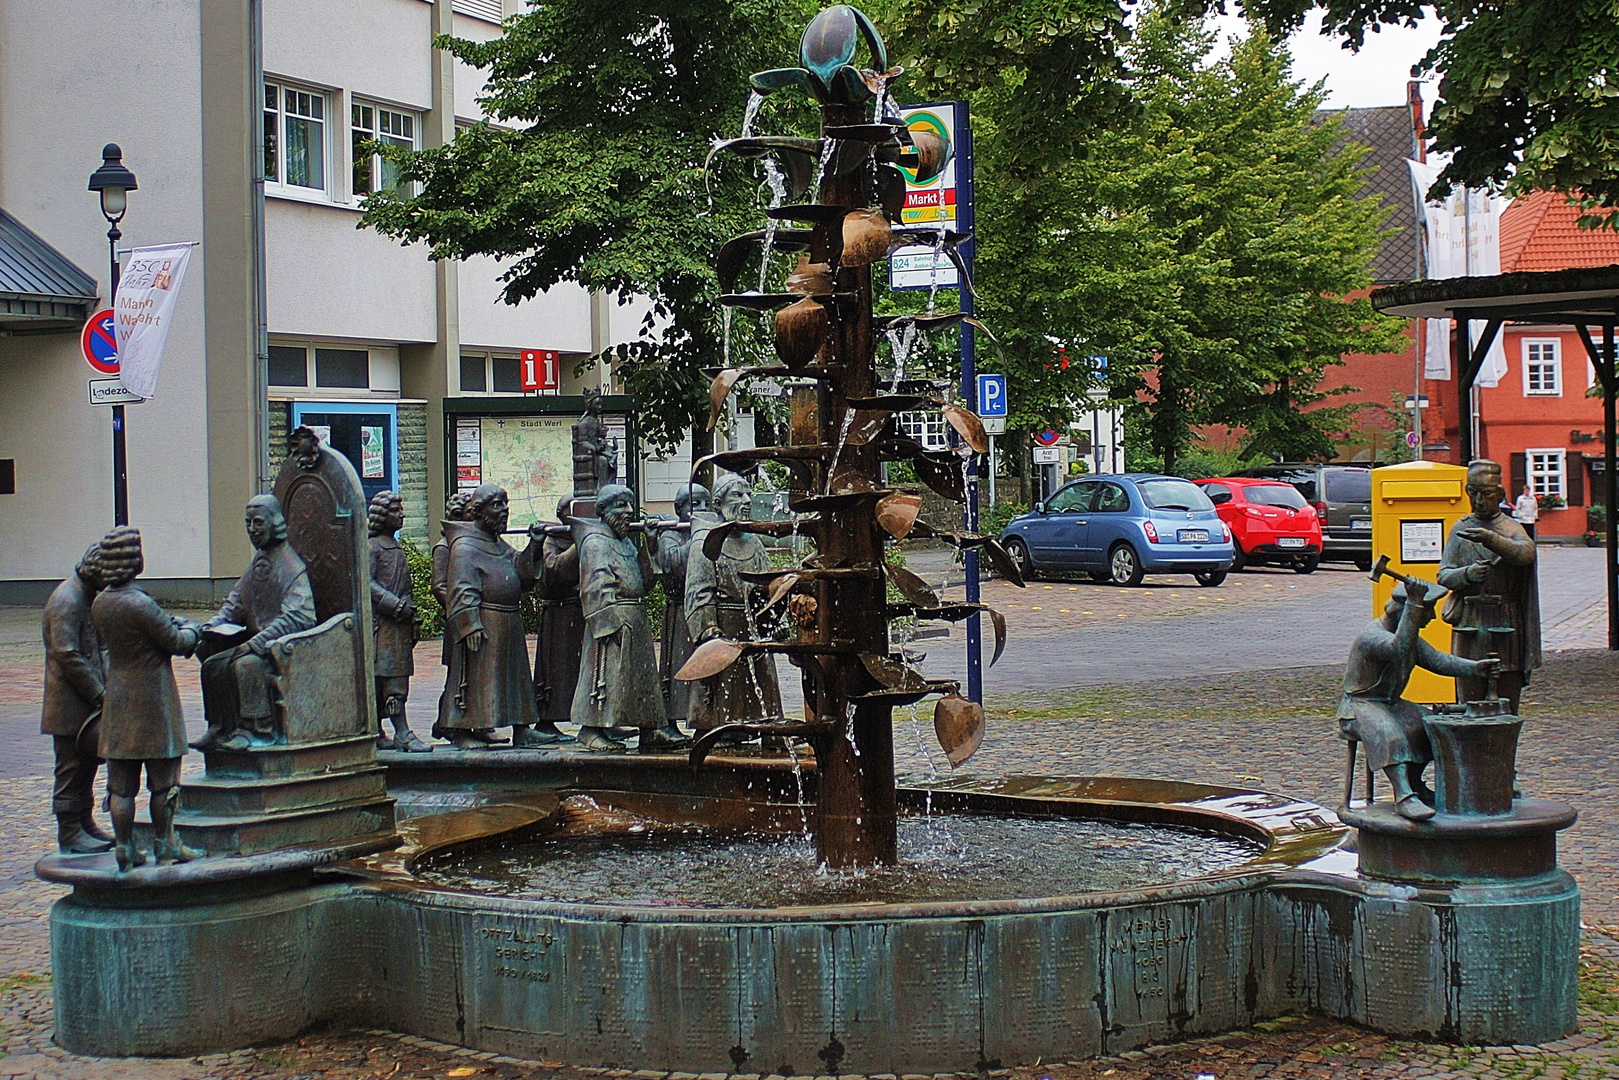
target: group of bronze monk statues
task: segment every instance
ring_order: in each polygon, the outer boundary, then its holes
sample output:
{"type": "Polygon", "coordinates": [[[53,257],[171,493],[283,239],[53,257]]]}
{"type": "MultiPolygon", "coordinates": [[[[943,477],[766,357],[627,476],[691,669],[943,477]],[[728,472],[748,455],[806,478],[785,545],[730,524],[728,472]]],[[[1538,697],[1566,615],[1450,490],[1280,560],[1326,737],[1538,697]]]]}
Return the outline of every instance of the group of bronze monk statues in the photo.
{"type": "Polygon", "coordinates": [[[1505,497],[1499,463],[1477,459],[1468,468],[1466,491],[1472,512],[1458,521],[1446,541],[1436,583],[1409,577],[1396,587],[1382,617],[1363,628],[1351,647],[1338,714],[1342,736],[1363,746],[1369,769],[1381,771],[1388,780],[1399,815],[1418,822],[1435,816],[1434,793],[1421,778],[1433,755],[1425,724],[1430,712],[1402,697],[1414,667],[1455,679],[1460,706],[1490,698],[1490,682],[1509,712],[1517,714],[1521,692],[1542,662],[1535,544],[1520,524],[1500,509],[1505,497]],[[1442,599],[1442,616],[1452,627],[1452,653],[1439,652],[1419,636],[1433,618],[1442,599]]]}
{"type": "Polygon", "coordinates": [[[782,710],[773,662],[768,656],[691,685],[674,678],[696,644],[715,636],[748,636],[762,588],[743,579],[738,572],[769,569],[769,557],[756,535],[729,535],[713,560],[703,552],[703,539],[716,524],[744,517],[752,494],[744,478],[727,474],[718,484],[711,513],[708,489],[694,484],[679,490],[674,521],[643,521],[630,488],[609,482],[593,491],[594,517],[574,516],[575,496],[558,503],[558,522],[531,526],[527,545],[519,552],[503,539],[509,519],[508,493],[492,484],[447,499],[441,538],[433,547],[433,590],[447,614],[442,661],[449,670],[433,731],[458,749],[473,750],[508,745],[495,731],[511,727],[510,745],[521,749],[574,741],[587,750],[621,752],[633,735],[641,752],[675,751],[690,745],[682,721],[699,733],[733,720],[778,717],[782,710]],[[531,667],[519,604],[528,589],[536,590],[540,611],[537,645],[531,667]],[[661,642],[656,644],[646,608],[647,592],[660,580],[667,600],[661,642]],[[558,728],[560,721],[579,725],[573,737],[558,728]]]}

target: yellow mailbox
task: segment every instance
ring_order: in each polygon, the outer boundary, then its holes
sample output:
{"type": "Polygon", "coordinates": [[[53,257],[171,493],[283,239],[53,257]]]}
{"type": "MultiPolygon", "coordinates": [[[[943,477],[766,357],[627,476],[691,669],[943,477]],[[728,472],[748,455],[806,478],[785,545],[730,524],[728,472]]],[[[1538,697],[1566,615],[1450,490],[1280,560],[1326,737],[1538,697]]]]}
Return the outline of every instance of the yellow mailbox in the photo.
{"type": "MultiPolygon", "coordinates": [[[[1465,467],[1426,461],[1415,461],[1376,469],[1371,473],[1373,558],[1387,554],[1389,570],[1435,582],[1446,542],[1456,522],[1471,510],[1465,492],[1465,467]]],[[[1413,672],[1405,697],[1420,703],[1450,703],[1455,701],[1454,681],[1419,668],[1413,672]]],[[[1436,616],[1423,631],[1422,637],[1441,652],[1451,651],[1451,626],[1436,616]]],[[[1380,616],[1397,582],[1386,576],[1372,585],[1373,616],[1380,616]]]]}

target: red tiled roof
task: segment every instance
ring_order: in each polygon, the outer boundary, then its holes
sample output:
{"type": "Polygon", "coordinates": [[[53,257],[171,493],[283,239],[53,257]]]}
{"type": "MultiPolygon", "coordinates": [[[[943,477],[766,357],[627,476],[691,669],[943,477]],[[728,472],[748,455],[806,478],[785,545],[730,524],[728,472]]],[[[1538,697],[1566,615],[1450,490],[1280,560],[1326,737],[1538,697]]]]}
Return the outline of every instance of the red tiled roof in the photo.
{"type": "Polygon", "coordinates": [[[1578,227],[1579,208],[1559,192],[1540,191],[1513,202],[1502,216],[1500,231],[1500,263],[1502,273],[1600,267],[1619,263],[1619,232],[1608,229],[1585,230],[1578,227]]]}

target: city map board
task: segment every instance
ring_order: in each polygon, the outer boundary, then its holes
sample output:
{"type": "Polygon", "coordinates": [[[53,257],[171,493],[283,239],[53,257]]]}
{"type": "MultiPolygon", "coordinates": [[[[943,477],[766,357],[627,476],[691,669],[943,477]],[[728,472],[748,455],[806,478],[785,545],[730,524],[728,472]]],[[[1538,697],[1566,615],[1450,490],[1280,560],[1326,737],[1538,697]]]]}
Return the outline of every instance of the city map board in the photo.
{"type": "MultiPolygon", "coordinates": [[[[555,521],[558,501],[573,491],[572,427],[579,417],[571,411],[542,414],[459,415],[454,419],[454,460],[457,489],[471,490],[485,483],[497,484],[508,492],[510,506],[509,531],[518,532],[535,523],[555,521]]],[[[605,426],[619,444],[619,482],[623,482],[630,452],[625,415],[604,415],[605,426]]]]}

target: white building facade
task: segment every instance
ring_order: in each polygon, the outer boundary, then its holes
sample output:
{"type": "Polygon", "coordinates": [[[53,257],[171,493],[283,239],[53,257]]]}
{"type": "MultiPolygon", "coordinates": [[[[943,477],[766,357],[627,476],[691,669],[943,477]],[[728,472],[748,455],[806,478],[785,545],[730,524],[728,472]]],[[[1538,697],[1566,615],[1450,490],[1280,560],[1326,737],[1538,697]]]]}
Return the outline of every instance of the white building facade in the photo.
{"type": "MultiPolygon", "coordinates": [[[[268,439],[274,467],[287,426],[308,422],[354,460],[369,491],[392,487],[406,496],[411,532],[426,538],[446,492],[479,476],[457,468],[456,426],[486,398],[491,412],[513,413],[524,352],[549,355],[560,370],[560,395],[605,388],[601,371],[575,378],[577,363],[635,332],[642,312],[565,285],[515,308],[498,302],[500,265],[489,259],[434,264],[420,245],[408,246],[356,226],[363,196],[392,182],[380,160],[355,148],[376,139],[422,149],[453,139],[457,125],[477,122],[481,75],[431,47],[435,34],[490,39],[518,0],[120,0],[9,0],[0,7],[0,208],[33,233],[41,249],[95,279],[91,296],[45,298],[4,281],[6,251],[0,249],[0,602],[35,602],[113,522],[109,409],[88,404],[78,324],[108,300],[107,226],[86,183],[105,143],[117,142],[139,182],[122,225],[124,247],[197,241],[168,342],[158,396],[127,408],[130,522],[144,531],[149,586],[161,595],[210,601],[232,582],[251,554],[241,524],[243,503],[266,484],[262,447],[268,439]],[[255,370],[259,249],[257,180],[263,172],[263,315],[268,333],[268,414],[261,421],[255,370]],[[262,28],[262,81],[256,73],[255,11],[262,28]]],[[[658,495],[690,459],[656,467],[658,495]]]]}

